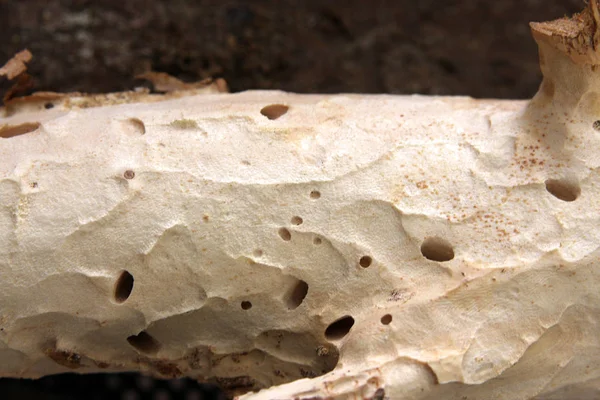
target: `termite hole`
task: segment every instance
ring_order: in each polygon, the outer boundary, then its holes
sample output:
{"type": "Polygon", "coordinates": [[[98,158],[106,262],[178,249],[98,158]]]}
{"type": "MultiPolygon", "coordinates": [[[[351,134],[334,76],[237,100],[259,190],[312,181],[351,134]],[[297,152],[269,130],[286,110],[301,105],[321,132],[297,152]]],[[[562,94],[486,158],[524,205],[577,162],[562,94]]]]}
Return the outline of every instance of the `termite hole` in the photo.
{"type": "Polygon", "coordinates": [[[354,319],[350,316],[345,316],[329,325],[325,332],[325,337],[329,340],[337,340],[341,339],[347,335],[354,324],[354,319]]]}
{"type": "Polygon", "coordinates": [[[429,260],[441,262],[451,261],[454,257],[454,251],[452,245],[447,241],[441,238],[437,237],[431,237],[425,239],[421,246],[421,252],[423,256],[429,260]]]}
{"type": "Polygon", "coordinates": [[[270,120],[275,120],[282,116],[282,115],[286,114],[289,109],[289,107],[285,105],[281,104],[272,104],[262,108],[260,112],[263,116],[267,117],[270,120]]]}
{"type": "Polygon", "coordinates": [[[134,279],[132,275],[127,271],[122,271],[115,284],[114,293],[114,298],[117,303],[122,303],[126,301],[130,296],[133,289],[134,283],[134,279]]]}
{"type": "Polygon", "coordinates": [[[359,261],[359,265],[364,268],[365,268],[369,267],[372,263],[372,257],[368,256],[362,256],[359,261]]]}
{"type": "Polygon", "coordinates": [[[290,241],[291,239],[291,234],[289,230],[285,228],[280,228],[278,232],[279,235],[282,240],[286,241],[290,241]]]}
{"type": "Polygon", "coordinates": [[[569,202],[575,201],[579,196],[581,194],[581,190],[577,182],[564,179],[550,179],[545,182],[546,190],[555,197],[562,201],[569,202]]]}
{"type": "Polygon", "coordinates": [[[138,335],[133,335],[128,337],[127,340],[130,345],[139,351],[143,353],[152,354],[157,353],[161,346],[159,342],[153,337],[145,331],[141,331],[138,335]]]}
{"type": "Polygon", "coordinates": [[[40,128],[41,124],[37,122],[32,123],[25,123],[17,125],[5,125],[0,128],[0,138],[6,139],[22,135],[33,132],[40,128]]]}
{"type": "Polygon", "coordinates": [[[308,292],[309,287],[307,283],[303,280],[299,280],[294,286],[290,292],[287,298],[286,303],[288,309],[293,310],[297,308],[301,305],[305,298],[308,292]]]}

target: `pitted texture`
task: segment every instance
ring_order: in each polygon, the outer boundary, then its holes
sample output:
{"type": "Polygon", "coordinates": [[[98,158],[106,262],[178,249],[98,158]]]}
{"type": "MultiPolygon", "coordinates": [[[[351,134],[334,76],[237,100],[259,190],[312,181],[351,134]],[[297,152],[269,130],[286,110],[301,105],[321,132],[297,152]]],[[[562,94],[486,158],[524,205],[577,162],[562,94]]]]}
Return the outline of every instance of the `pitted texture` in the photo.
{"type": "Polygon", "coordinates": [[[216,377],[218,383],[243,392],[307,378],[275,390],[344,396],[405,398],[436,398],[441,390],[458,394],[480,389],[509,398],[528,398],[573,380],[583,367],[592,378],[600,372],[584,366],[598,357],[598,279],[595,269],[598,252],[598,173],[585,152],[600,141],[592,117],[579,108],[571,115],[540,116],[525,103],[421,96],[317,96],[267,92],[247,92],[239,94],[190,96],[162,101],[89,108],[60,105],[43,112],[24,109],[0,121],[5,130],[34,122],[39,128],[0,140],[0,186],[1,340],[0,361],[2,375],[34,377],[49,373],[142,370],[161,376],[216,377]],[[586,135],[587,145],[567,148],[557,137],[565,131],[574,137],[586,135]],[[509,390],[494,382],[499,378],[513,383],[509,390]]]}

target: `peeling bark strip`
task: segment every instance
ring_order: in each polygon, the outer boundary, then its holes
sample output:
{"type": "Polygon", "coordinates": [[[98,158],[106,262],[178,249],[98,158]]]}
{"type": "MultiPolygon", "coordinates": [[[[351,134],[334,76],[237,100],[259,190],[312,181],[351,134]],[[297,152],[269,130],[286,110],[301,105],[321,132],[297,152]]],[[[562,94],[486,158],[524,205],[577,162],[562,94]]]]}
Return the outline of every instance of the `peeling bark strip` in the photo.
{"type": "Polygon", "coordinates": [[[212,378],[236,392],[264,389],[241,396],[245,399],[456,399],[546,399],[595,397],[600,391],[600,280],[598,260],[600,253],[600,135],[600,76],[597,72],[598,3],[590,0],[588,9],[572,19],[532,25],[539,46],[544,81],[533,101],[501,101],[451,97],[347,95],[298,95],[279,92],[220,93],[219,86],[202,95],[197,88],[170,91],[168,95],[53,96],[52,107],[40,107],[40,95],[11,102],[0,122],[0,299],[0,376],[37,377],[53,373],[140,370],[155,375],[212,378]]]}
{"type": "Polygon", "coordinates": [[[31,60],[32,56],[31,52],[26,49],[17,54],[3,66],[0,69],[0,77],[5,77],[10,80],[14,79],[16,77],[22,73],[27,69],[26,64],[28,62],[31,60]]]}

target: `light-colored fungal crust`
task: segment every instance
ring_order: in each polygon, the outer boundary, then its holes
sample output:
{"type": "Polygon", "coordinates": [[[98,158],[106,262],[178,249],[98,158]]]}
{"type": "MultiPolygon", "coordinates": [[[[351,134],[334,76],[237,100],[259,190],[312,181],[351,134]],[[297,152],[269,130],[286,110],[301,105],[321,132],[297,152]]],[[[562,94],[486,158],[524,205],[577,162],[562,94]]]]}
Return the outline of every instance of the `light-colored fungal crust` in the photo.
{"type": "MultiPolygon", "coordinates": [[[[544,83],[532,102],[443,97],[371,95],[299,95],[273,91],[253,91],[235,94],[205,94],[184,90],[175,95],[136,97],[54,96],[52,107],[37,107],[49,98],[16,102],[0,121],[0,156],[0,376],[34,377],[67,371],[81,373],[138,370],[161,377],[187,376],[213,380],[245,399],[525,399],[592,398],[600,393],[600,300],[598,264],[600,237],[599,85],[593,63],[584,63],[552,42],[557,27],[533,26],[540,46],[544,83]]],[[[594,30],[587,27],[597,2],[590,2],[590,8],[572,22],[559,23],[588,33],[562,36],[595,43],[594,30]]]]}

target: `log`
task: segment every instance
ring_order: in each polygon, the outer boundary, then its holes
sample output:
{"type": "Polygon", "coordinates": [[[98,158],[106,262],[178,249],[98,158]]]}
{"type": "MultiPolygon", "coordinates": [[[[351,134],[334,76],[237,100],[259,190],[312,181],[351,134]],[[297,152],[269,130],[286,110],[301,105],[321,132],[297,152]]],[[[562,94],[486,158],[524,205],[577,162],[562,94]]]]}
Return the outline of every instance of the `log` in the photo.
{"type": "Polygon", "coordinates": [[[273,91],[222,93],[222,84],[176,90],[164,95],[137,93],[94,95],[41,93],[8,101],[0,120],[0,376],[35,378],[49,374],[138,371],[161,377],[185,376],[215,381],[242,399],[592,399],[600,395],[600,271],[600,156],[599,12],[595,0],[580,15],[531,26],[538,45],[544,81],[532,101],[480,100],[464,97],[369,95],[302,95],[273,91]]]}

